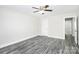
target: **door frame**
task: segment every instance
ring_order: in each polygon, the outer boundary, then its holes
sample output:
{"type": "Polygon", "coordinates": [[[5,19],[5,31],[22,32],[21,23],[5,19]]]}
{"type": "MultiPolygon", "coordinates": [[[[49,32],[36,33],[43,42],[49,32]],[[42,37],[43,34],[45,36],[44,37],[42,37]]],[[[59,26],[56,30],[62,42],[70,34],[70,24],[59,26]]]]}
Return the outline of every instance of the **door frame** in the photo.
{"type": "Polygon", "coordinates": [[[77,32],[73,35],[75,35],[75,42],[78,46],[79,42],[78,44],[78,16],[68,16],[64,17],[64,22],[66,18],[74,18],[74,21],[76,21],[76,28],[75,32],[77,32]]]}

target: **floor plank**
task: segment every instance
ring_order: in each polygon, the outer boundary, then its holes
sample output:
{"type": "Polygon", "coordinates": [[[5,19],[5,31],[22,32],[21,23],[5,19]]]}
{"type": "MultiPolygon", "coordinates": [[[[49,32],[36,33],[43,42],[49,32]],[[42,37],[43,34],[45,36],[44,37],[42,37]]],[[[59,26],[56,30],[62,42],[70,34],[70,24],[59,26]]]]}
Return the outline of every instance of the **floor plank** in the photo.
{"type": "Polygon", "coordinates": [[[25,40],[21,42],[8,46],[1,49],[0,49],[0,54],[71,54],[71,53],[76,53],[77,52],[78,53],[78,51],[76,50],[76,47],[75,48],[69,45],[68,45],[68,41],[65,40],[62,40],[62,39],[57,39],[57,38],[50,38],[50,37],[46,37],[46,36],[36,36],[37,37],[31,38],[27,40],[25,40]],[[67,42],[67,43],[66,42],[67,42]],[[66,44],[67,44],[67,45],[66,44]]]}

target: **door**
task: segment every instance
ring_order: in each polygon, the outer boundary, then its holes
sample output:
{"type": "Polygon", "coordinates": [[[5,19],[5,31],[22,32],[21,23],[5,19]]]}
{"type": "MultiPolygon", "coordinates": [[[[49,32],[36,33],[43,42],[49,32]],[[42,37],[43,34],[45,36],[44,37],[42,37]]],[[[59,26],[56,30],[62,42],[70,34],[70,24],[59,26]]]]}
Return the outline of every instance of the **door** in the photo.
{"type": "Polygon", "coordinates": [[[78,43],[77,44],[78,40],[78,36],[77,38],[78,35],[77,32],[78,34],[77,30],[77,26],[78,28],[77,23],[77,19],[75,17],[71,17],[69,18],[65,18],[65,39],[69,39],[69,41],[74,41],[77,45],[78,43]]]}

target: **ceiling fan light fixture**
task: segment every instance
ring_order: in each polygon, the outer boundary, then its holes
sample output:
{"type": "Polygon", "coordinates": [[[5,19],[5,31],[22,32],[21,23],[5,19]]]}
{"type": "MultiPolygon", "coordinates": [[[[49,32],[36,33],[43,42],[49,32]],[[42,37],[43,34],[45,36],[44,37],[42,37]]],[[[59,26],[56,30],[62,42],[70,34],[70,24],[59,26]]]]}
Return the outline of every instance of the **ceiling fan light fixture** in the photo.
{"type": "Polygon", "coordinates": [[[46,13],[42,10],[43,11],[39,11],[39,14],[43,14],[46,13]]]}
{"type": "Polygon", "coordinates": [[[35,7],[31,7],[37,11],[34,11],[35,14],[36,12],[42,14],[42,15],[46,13],[44,12],[52,12],[53,10],[48,8],[51,6],[47,5],[43,5],[45,6],[40,6],[39,8],[35,7]]]}

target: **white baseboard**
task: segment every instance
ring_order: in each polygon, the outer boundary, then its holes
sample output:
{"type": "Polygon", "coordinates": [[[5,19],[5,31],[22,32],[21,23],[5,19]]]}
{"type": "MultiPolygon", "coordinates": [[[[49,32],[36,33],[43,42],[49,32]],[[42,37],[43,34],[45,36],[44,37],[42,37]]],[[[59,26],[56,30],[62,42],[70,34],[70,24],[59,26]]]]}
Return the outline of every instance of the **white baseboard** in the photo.
{"type": "Polygon", "coordinates": [[[65,38],[54,36],[47,36],[52,38],[56,38],[60,39],[65,40],[65,38]]]}
{"type": "Polygon", "coordinates": [[[63,39],[64,41],[65,38],[55,36],[47,35],[39,35],[42,36],[47,36],[53,38],[63,39]]]}
{"type": "MultiPolygon", "coordinates": [[[[25,40],[38,36],[47,36],[52,38],[56,38],[61,39],[63,38],[53,37],[48,35],[32,35],[34,36],[30,36],[17,41],[12,42],[7,44],[1,45],[0,48],[1,48],[14,44],[18,43],[24,40],[25,40]]],[[[65,39],[63,39],[63,40],[64,40],[65,39]]]]}
{"type": "Polygon", "coordinates": [[[0,48],[1,48],[14,44],[18,43],[24,40],[26,40],[37,36],[39,35],[32,35],[34,36],[30,36],[17,41],[12,42],[7,44],[1,45],[0,48]]]}

